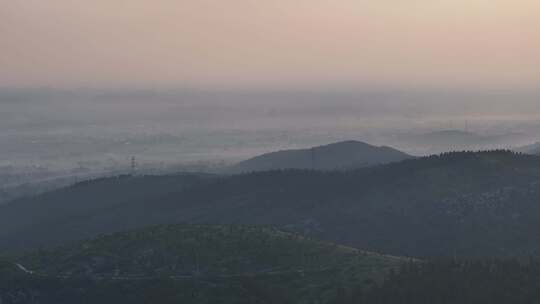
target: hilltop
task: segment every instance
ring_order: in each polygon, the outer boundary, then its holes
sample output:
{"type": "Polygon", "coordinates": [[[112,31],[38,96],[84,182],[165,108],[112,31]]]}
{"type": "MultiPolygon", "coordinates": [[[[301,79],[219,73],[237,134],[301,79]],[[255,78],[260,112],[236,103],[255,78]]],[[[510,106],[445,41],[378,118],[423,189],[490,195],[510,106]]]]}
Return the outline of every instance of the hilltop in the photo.
{"type": "Polygon", "coordinates": [[[352,169],[374,165],[400,161],[412,158],[412,156],[392,148],[383,146],[379,147],[373,146],[363,142],[355,141],[344,141],[327,145],[314,147],[309,149],[286,150],[264,154],[239,163],[228,169],[227,172],[234,173],[290,169],[334,170],[345,169],[352,169]]]}
{"type": "Polygon", "coordinates": [[[363,252],[353,248],[309,239],[297,234],[287,233],[274,228],[261,226],[215,225],[163,225],[106,235],[49,250],[41,250],[22,257],[18,261],[38,274],[61,277],[96,277],[100,278],[123,277],[175,277],[216,277],[221,276],[277,274],[283,272],[294,273],[299,272],[322,271],[353,266],[358,263],[373,265],[374,269],[391,264],[399,259],[367,252],[363,252]]]}

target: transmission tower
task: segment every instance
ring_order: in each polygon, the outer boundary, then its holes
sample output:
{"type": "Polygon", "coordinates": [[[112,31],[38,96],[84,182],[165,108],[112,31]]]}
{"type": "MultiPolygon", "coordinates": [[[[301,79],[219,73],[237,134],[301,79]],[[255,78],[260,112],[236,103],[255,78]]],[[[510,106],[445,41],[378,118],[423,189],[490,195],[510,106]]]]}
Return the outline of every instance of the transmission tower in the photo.
{"type": "Polygon", "coordinates": [[[136,167],[137,165],[135,157],[136,156],[132,156],[131,159],[130,165],[131,175],[135,175],[136,171],[136,167]]]}

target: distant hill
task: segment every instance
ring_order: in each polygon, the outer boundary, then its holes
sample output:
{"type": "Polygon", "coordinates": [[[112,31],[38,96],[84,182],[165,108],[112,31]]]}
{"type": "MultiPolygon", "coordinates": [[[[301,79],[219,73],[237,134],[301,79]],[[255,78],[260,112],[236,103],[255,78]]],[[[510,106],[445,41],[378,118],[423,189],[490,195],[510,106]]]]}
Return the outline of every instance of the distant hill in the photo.
{"type": "Polygon", "coordinates": [[[335,297],[338,289],[364,286],[368,280],[381,281],[386,273],[404,263],[404,259],[364,252],[348,247],[307,239],[301,236],[280,231],[271,227],[235,226],[166,225],[102,236],[49,250],[40,250],[16,259],[12,265],[0,265],[0,298],[8,299],[8,293],[36,298],[33,302],[46,303],[70,302],[79,299],[81,292],[94,303],[126,303],[150,303],[148,297],[154,297],[153,302],[163,303],[164,299],[176,303],[269,303],[314,303],[327,303],[335,297]],[[20,270],[18,275],[14,275],[14,263],[32,273],[20,270]]]}
{"type": "Polygon", "coordinates": [[[527,256],[540,254],[540,244],[536,241],[540,222],[540,157],[513,153],[505,151],[449,153],[349,171],[286,170],[206,178],[181,176],[177,177],[144,177],[96,181],[0,207],[0,251],[4,252],[63,243],[95,235],[150,225],[171,223],[272,225],[309,236],[351,246],[401,256],[429,257],[450,256],[527,256]]]}
{"type": "Polygon", "coordinates": [[[398,144],[408,148],[406,149],[430,154],[457,151],[474,150],[476,151],[490,149],[498,149],[513,146],[523,141],[525,135],[517,133],[511,133],[496,135],[483,135],[472,132],[459,130],[442,130],[420,134],[405,134],[401,135],[396,138],[398,144]]]}
{"type": "Polygon", "coordinates": [[[231,167],[228,171],[233,173],[263,171],[283,169],[305,169],[324,170],[351,169],[373,165],[394,162],[412,158],[411,156],[389,147],[378,147],[357,141],[346,141],[322,146],[314,147],[310,149],[288,150],[281,151],[264,154],[239,163],[231,167]]]}

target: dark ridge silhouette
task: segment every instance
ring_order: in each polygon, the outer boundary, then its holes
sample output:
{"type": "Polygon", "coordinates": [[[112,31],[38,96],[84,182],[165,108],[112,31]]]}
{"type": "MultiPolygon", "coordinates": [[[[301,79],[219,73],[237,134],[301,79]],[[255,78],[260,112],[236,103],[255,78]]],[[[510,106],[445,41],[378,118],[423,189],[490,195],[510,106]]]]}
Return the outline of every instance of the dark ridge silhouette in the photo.
{"type": "Polygon", "coordinates": [[[540,157],[504,151],[456,152],[346,171],[281,170],[219,177],[202,178],[190,176],[152,177],[135,177],[120,179],[110,179],[62,190],[0,207],[0,250],[4,252],[62,243],[106,233],[157,224],[181,223],[198,224],[233,224],[270,225],[328,241],[400,256],[432,257],[447,256],[526,256],[540,254],[540,244],[536,240],[540,225],[540,157]]]}

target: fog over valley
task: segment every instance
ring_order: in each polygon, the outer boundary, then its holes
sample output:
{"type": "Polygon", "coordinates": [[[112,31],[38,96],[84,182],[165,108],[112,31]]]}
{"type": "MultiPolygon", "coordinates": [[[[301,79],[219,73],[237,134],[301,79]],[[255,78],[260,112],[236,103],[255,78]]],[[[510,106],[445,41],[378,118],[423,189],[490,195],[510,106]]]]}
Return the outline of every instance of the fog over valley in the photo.
{"type": "MultiPolygon", "coordinates": [[[[392,139],[399,136],[451,130],[469,131],[486,136],[516,134],[524,142],[534,142],[540,116],[539,93],[533,92],[408,92],[250,92],[156,91],[85,90],[75,91],[35,90],[1,90],[0,94],[1,138],[4,147],[1,160],[3,164],[20,161],[39,164],[74,161],[105,160],[112,156],[138,154],[143,158],[180,162],[203,160],[232,160],[281,148],[305,147],[346,139],[354,139],[389,145],[400,145],[392,139]],[[166,147],[175,146],[178,150],[172,151],[166,147]]],[[[410,150],[415,148],[404,146],[401,149],[410,150]]],[[[437,152],[425,150],[421,154],[437,152]]]]}
{"type": "Polygon", "coordinates": [[[515,148],[535,143],[540,133],[538,92],[500,91],[481,92],[463,91],[377,91],[373,90],[281,91],[125,90],[107,90],[1,89],[0,94],[0,176],[2,189],[13,188],[31,182],[62,184],[90,177],[131,172],[133,164],[143,173],[162,173],[180,171],[194,171],[213,172],[221,168],[260,154],[287,149],[307,148],[347,140],[356,140],[375,145],[386,145],[416,156],[426,155],[453,150],[507,148],[515,148]]]}

